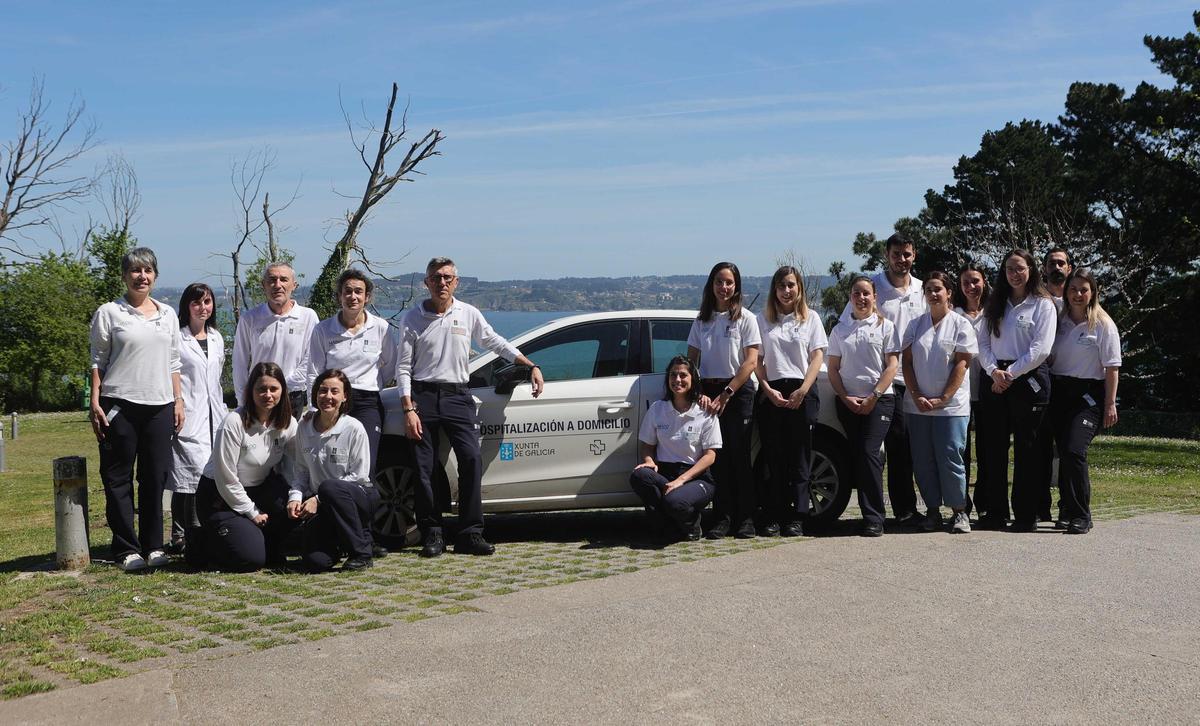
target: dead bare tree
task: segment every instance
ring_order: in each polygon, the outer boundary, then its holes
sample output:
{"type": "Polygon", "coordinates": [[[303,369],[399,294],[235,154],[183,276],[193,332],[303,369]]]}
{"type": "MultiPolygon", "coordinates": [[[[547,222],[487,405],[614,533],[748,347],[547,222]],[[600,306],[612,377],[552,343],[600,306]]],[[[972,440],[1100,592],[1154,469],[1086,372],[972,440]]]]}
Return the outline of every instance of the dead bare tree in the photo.
{"type": "Polygon", "coordinates": [[[30,261],[37,255],[28,253],[17,244],[16,237],[25,237],[32,228],[51,224],[56,211],[65,205],[82,199],[92,193],[94,181],[90,176],[71,176],[68,167],[96,145],[97,125],[83,117],[85,103],[77,96],[73,97],[60,123],[56,126],[48,117],[52,106],[44,95],[44,80],[34,78],[27,106],[18,113],[19,127],[16,138],[0,147],[0,166],[4,171],[3,201],[0,205],[0,250],[30,261]]]}
{"type": "Polygon", "coordinates": [[[431,129],[419,140],[410,144],[402,160],[389,171],[389,156],[405,139],[407,132],[407,106],[401,116],[398,128],[393,129],[394,110],[398,92],[398,85],[393,83],[382,129],[368,124],[366,136],[361,140],[356,136],[354,125],[343,107],[343,114],[354,146],[368,174],[364,189],[356,207],[345,212],[342,234],[332,247],[330,255],[313,287],[309,303],[322,318],[336,313],[334,300],[336,279],[356,259],[368,271],[388,280],[379,268],[391,263],[374,262],[358,242],[358,235],[374,207],[379,203],[402,181],[412,181],[411,175],[423,173],[416,169],[420,163],[432,156],[441,155],[436,147],[444,138],[439,129],[431,129]],[[367,150],[373,135],[379,136],[373,146],[374,156],[369,158],[367,150]]]}
{"type": "Polygon", "coordinates": [[[138,216],[142,199],[136,174],[131,164],[118,152],[109,156],[105,167],[98,180],[98,195],[106,213],[109,229],[127,237],[138,216]]]}

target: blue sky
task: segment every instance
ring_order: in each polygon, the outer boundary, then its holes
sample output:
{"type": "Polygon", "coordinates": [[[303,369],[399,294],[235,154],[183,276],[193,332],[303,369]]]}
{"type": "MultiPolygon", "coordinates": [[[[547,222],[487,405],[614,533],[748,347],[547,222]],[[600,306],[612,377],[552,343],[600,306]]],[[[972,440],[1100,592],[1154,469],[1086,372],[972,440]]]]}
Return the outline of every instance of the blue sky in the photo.
{"type": "MultiPolygon", "coordinates": [[[[31,77],[44,75],[47,95],[60,111],[77,92],[99,124],[102,144],[85,162],[89,167],[118,150],[134,165],[144,197],[135,235],[159,254],[162,284],[180,285],[200,278],[220,285],[237,233],[230,173],[232,163],[268,145],[279,161],[265,182],[274,200],[300,196],[280,217],[283,238],[309,282],[316,278],[339,219],[366,182],[338,105],[380,120],[393,80],[409,100],[411,134],[439,127],[447,137],[415,182],[397,188],[364,228],[360,240],[377,259],[407,258],[395,270],[418,269],[431,255],[452,255],[463,273],[490,279],[573,276],[703,273],[718,259],[734,259],[746,274],[770,274],[778,257],[792,249],[819,273],[834,259],[848,259],[855,232],[890,233],[895,218],[917,212],[925,189],[948,183],[955,159],[976,149],[982,133],[1021,118],[1055,119],[1074,80],[1114,82],[1126,87],[1158,77],[1141,42],[1143,34],[1181,35],[1191,29],[1191,4],[1184,2],[889,2],[817,0],[634,0],[599,3],[480,2],[448,0],[439,3],[361,2],[182,3],[0,2],[7,31],[0,71],[0,142],[10,138],[31,77]]],[[[86,209],[64,215],[66,226],[81,225],[86,209]]]]}

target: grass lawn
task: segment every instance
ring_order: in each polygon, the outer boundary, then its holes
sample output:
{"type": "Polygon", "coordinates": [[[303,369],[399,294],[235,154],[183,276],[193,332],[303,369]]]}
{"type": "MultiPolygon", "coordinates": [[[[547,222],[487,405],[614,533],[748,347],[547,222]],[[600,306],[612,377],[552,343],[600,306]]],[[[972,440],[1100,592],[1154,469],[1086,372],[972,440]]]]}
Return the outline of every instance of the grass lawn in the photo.
{"type": "MultiPolygon", "coordinates": [[[[639,512],[629,510],[539,515],[505,515],[489,519],[489,536],[501,544],[494,558],[448,557],[419,562],[414,552],[394,553],[367,571],[309,576],[271,571],[250,574],[190,573],[177,564],[150,574],[129,577],[102,563],[74,576],[51,571],[55,545],[51,461],[59,456],[80,455],[87,457],[93,558],[108,556],[103,493],[97,472],[98,452],[84,412],[24,417],[18,441],[6,441],[8,471],[0,474],[0,698],[11,698],[81,683],[89,683],[191,659],[217,657],[473,610],[471,600],[780,544],[779,538],[685,543],[660,550],[630,535],[644,527],[639,512]]],[[[1101,437],[1092,447],[1093,504],[1098,519],[1124,517],[1155,510],[1200,514],[1200,441],[1101,437]]]]}

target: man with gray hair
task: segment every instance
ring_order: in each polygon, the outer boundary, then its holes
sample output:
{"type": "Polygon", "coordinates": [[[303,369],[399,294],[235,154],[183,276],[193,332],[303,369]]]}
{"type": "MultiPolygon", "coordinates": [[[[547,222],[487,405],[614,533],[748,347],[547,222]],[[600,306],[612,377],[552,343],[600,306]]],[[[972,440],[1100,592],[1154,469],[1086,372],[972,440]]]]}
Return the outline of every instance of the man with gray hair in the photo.
{"type": "Polygon", "coordinates": [[[418,525],[422,533],[424,557],[437,557],[445,551],[441,515],[433,491],[433,468],[437,460],[439,431],[444,431],[456,455],[459,473],[458,487],[459,527],[455,543],[456,554],[491,555],[495,548],[483,538],[483,516],[481,498],[482,459],[479,446],[480,426],[475,404],[468,386],[468,367],[472,341],[513,363],[529,366],[533,397],[540,396],[544,384],[540,369],[488,325],[478,309],[453,297],[459,281],[456,267],[451,259],[437,256],[428,263],[425,283],[431,297],[406,312],[402,320],[396,379],[404,412],[406,436],[413,441],[419,478],[415,494],[418,525]]]}
{"type": "Polygon", "coordinates": [[[288,262],[272,262],[263,270],[262,287],[267,299],[264,303],[242,313],[236,330],[233,357],[233,383],[239,406],[244,404],[244,389],[251,369],[259,362],[272,362],[279,366],[285,376],[294,415],[299,418],[307,406],[306,388],[310,334],[319,321],[315,311],[292,300],[297,284],[294,268],[288,262]]]}

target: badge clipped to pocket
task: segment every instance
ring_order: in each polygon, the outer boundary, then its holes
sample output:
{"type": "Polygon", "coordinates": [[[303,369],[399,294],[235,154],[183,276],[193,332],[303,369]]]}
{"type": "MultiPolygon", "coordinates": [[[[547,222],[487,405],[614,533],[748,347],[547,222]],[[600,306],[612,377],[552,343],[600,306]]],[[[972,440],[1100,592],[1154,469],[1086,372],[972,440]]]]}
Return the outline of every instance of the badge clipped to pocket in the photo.
{"type": "Polygon", "coordinates": [[[1034,393],[1039,393],[1042,387],[1040,385],[1034,378],[1030,377],[1027,380],[1030,387],[1034,393]]]}

